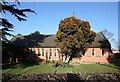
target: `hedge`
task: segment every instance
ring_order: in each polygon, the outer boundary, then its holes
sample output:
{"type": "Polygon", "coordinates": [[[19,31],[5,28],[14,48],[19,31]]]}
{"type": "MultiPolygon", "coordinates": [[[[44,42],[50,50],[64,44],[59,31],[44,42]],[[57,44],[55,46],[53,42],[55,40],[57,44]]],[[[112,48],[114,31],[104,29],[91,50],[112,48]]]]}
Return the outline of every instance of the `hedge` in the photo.
{"type": "Polygon", "coordinates": [[[75,74],[67,73],[65,74],[22,74],[22,75],[20,74],[16,75],[6,74],[2,74],[2,82],[69,82],[76,81],[89,82],[87,81],[92,82],[102,82],[100,81],[105,82],[120,82],[120,75],[119,73],[107,74],[75,74]]]}

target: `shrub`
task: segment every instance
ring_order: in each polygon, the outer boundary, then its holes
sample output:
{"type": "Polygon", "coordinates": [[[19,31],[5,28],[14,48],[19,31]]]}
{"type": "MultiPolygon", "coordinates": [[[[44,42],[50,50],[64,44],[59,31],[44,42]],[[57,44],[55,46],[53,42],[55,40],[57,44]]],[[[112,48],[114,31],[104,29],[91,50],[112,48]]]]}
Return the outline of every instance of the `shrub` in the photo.
{"type": "Polygon", "coordinates": [[[55,60],[52,60],[51,63],[54,64],[55,62],[55,60]]]}
{"type": "Polygon", "coordinates": [[[46,64],[50,63],[50,60],[44,60],[43,59],[42,64],[46,64]]]}
{"type": "Polygon", "coordinates": [[[60,58],[58,61],[59,64],[62,64],[63,62],[62,58],[61,60],[60,58]]]}
{"type": "Polygon", "coordinates": [[[115,54],[109,57],[110,61],[110,63],[112,63],[118,66],[120,66],[120,53],[115,53],[115,54]]]}
{"type": "Polygon", "coordinates": [[[2,74],[2,82],[50,82],[48,81],[53,82],[73,82],[78,81],[82,82],[80,81],[85,82],[120,82],[120,74],[75,74],[68,73],[64,74],[26,74],[20,75],[20,74],[18,75],[2,74]]]}
{"type": "Polygon", "coordinates": [[[53,67],[58,67],[60,65],[57,61],[54,65],[51,66],[53,67]]]}
{"type": "Polygon", "coordinates": [[[70,60],[69,65],[73,65],[74,63],[71,61],[70,60]]]}
{"type": "Polygon", "coordinates": [[[62,63],[62,65],[61,63],[59,67],[65,68],[69,68],[74,66],[67,64],[69,63],[62,63]]]}

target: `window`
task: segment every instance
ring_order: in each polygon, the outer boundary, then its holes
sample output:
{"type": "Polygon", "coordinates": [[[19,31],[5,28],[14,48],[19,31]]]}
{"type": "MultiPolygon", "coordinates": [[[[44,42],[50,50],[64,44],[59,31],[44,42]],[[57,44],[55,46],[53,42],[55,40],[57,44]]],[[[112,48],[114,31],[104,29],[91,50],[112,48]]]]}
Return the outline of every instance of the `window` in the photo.
{"type": "Polygon", "coordinates": [[[40,56],[40,49],[38,47],[38,56],[40,56]]]}
{"type": "Polygon", "coordinates": [[[92,56],[94,56],[94,49],[92,49],[92,56]]]}
{"type": "Polygon", "coordinates": [[[105,52],[103,48],[102,50],[102,55],[103,57],[105,52]]]}
{"type": "Polygon", "coordinates": [[[82,55],[85,56],[85,50],[82,50],[82,55]]]}
{"type": "Polygon", "coordinates": [[[56,49],[54,49],[54,56],[56,56],[56,49]]]}
{"type": "Polygon", "coordinates": [[[42,49],[42,56],[44,56],[44,49],[42,49]]]}
{"type": "Polygon", "coordinates": [[[52,56],[52,50],[50,48],[50,56],[52,56]]]}
{"type": "Polygon", "coordinates": [[[34,49],[33,51],[36,55],[36,51],[34,47],[33,50],[34,49]]]}
{"type": "Polygon", "coordinates": [[[33,48],[32,51],[35,52],[35,48],[33,48]]]}

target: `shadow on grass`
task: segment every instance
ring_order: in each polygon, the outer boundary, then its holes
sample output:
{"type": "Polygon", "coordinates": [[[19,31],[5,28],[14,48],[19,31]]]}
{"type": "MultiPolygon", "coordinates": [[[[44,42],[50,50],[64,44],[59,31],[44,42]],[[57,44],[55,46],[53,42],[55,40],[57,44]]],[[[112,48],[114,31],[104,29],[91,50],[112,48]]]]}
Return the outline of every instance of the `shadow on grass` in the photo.
{"type": "Polygon", "coordinates": [[[35,63],[26,63],[14,64],[9,64],[2,66],[2,69],[6,69],[15,68],[24,68],[36,65],[39,65],[41,63],[37,62],[35,63]]]}
{"type": "Polygon", "coordinates": [[[118,69],[119,73],[120,71],[120,67],[118,65],[112,64],[115,66],[112,66],[108,64],[99,64],[101,65],[113,68],[118,69]]]}

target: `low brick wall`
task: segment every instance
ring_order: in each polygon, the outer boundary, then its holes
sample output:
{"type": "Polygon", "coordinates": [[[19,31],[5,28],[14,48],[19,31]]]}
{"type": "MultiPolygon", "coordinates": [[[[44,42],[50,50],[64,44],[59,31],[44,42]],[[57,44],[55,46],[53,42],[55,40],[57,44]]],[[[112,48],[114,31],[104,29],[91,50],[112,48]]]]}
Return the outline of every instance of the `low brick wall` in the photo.
{"type": "Polygon", "coordinates": [[[113,74],[93,74],[95,75],[91,74],[75,74],[68,73],[64,74],[26,74],[20,75],[22,74],[14,75],[6,74],[2,74],[2,82],[50,82],[48,81],[55,82],[69,82],[76,81],[89,82],[87,81],[92,82],[102,82],[100,81],[105,82],[120,82],[120,74],[115,74],[117,73],[113,74]]]}

